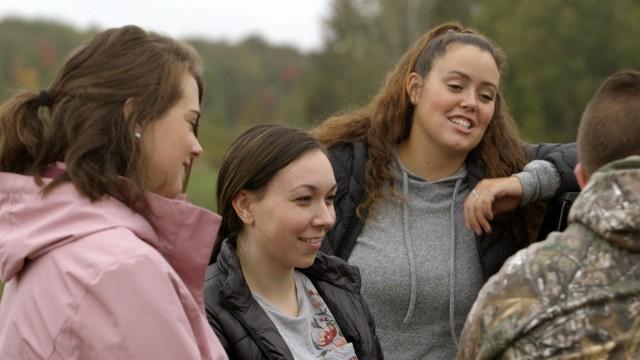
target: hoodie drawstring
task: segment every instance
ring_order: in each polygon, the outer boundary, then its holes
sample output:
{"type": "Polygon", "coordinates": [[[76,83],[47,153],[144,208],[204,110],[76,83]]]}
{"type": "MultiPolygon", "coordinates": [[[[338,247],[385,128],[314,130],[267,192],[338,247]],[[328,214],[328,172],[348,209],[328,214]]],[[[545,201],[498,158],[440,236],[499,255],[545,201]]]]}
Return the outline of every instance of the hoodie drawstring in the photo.
{"type": "MultiPolygon", "coordinates": [[[[413,245],[409,231],[409,209],[406,199],[403,203],[403,233],[408,256],[410,271],[410,282],[411,282],[409,306],[405,317],[402,323],[408,323],[411,319],[414,313],[417,294],[417,286],[415,260],[413,248],[413,245]]],[[[406,170],[401,165],[403,197],[408,200],[408,175],[406,170]]]]}
{"type": "Polygon", "coordinates": [[[456,182],[453,193],[451,207],[450,205],[451,235],[450,260],[449,281],[450,286],[449,291],[450,296],[449,307],[449,319],[452,338],[456,347],[458,346],[458,341],[455,329],[455,318],[454,314],[455,308],[455,248],[456,242],[455,219],[455,207],[457,194],[462,181],[462,179],[458,179],[456,182]]]}
{"type": "MultiPolygon", "coordinates": [[[[463,178],[457,179],[454,187],[452,199],[450,207],[450,218],[451,240],[449,267],[449,319],[451,336],[457,348],[458,342],[455,327],[455,247],[456,243],[455,218],[455,208],[457,195],[462,182],[463,178]]],[[[403,201],[403,232],[405,245],[407,250],[410,272],[410,282],[411,284],[409,305],[403,323],[408,323],[412,318],[415,310],[417,294],[417,279],[415,259],[412,239],[409,230],[409,210],[408,201],[403,201]]],[[[406,169],[400,165],[402,176],[402,192],[405,199],[409,199],[408,188],[408,174],[406,169]]]]}

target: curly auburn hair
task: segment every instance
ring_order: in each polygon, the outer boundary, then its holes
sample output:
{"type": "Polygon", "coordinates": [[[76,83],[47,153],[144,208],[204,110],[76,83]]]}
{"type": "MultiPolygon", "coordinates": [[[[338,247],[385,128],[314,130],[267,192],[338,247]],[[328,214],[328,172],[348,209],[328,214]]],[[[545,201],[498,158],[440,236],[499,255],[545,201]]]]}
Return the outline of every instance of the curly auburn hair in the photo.
{"type": "MultiPolygon", "coordinates": [[[[504,65],[504,57],[503,52],[478,32],[455,23],[445,23],[423,34],[404,54],[393,70],[388,74],[385,82],[371,102],[363,107],[333,116],[311,130],[312,135],[329,147],[339,144],[360,141],[368,144],[368,158],[365,171],[365,190],[368,196],[358,207],[358,215],[362,216],[363,209],[371,209],[382,196],[383,186],[386,182],[392,190],[394,185],[394,180],[391,174],[391,166],[393,159],[393,148],[404,141],[409,137],[414,107],[405,86],[407,79],[413,71],[424,77],[429,73],[434,62],[446,53],[448,45],[456,43],[473,45],[491,54],[498,68],[502,72],[504,65]]],[[[525,151],[516,127],[510,115],[501,93],[497,93],[494,115],[480,143],[467,155],[476,159],[484,170],[487,177],[497,177],[508,176],[523,169],[526,162],[525,151]]]]}

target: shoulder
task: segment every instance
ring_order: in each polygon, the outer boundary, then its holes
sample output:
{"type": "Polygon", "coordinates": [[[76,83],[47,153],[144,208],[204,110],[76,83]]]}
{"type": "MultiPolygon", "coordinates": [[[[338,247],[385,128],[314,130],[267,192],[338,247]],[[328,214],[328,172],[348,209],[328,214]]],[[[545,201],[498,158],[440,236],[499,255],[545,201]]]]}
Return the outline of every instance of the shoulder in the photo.
{"type": "Polygon", "coordinates": [[[546,240],[535,243],[517,253],[507,261],[499,273],[501,277],[510,279],[514,277],[530,282],[542,292],[539,296],[548,291],[554,291],[550,286],[540,286],[540,278],[547,279],[551,277],[559,277],[553,283],[560,286],[572,279],[571,275],[567,278],[558,276],[562,274],[574,274],[576,269],[584,265],[584,261],[590,248],[596,240],[592,232],[579,223],[572,223],[562,232],[551,232],[546,240]]]}
{"type": "Polygon", "coordinates": [[[205,279],[204,294],[204,298],[206,317],[209,325],[213,330],[227,352],[230,350],[229,337],[233,338],[235,332],[241,332],[242,325],[233,314],[226,303],[224,293],[226,274],[221,272],[217,262],[208,267],[205,279]]]}
{"type": "Polygon", "coordinates": [[[637,302],[638,287],[626,279],[638,277],[638,271],[634,269],[638,261],[638,255],[612,245],[580,223],[573,223],[563,233],[552,233],[548,239],[521,252],[508,262],[498,278],[492,281],[487,293],[495,289],[501,290],[481,300],[483,325],[488,325],[483,344],[488,347],[503,340],[505,356],[509,358],[520,358],[525,354],[542,356],[551,353],[567,355],[576,349],[608,352],[607,346],[614,345],[618,350],[627,347],[626,320],[616,321],[634,317],[633,303],[637,302]],[[606,313],[620,314],[612,317],[606,313]],[[593,337],[594,332],[600,336],[593,337]]]}
{"type": "Polygon", "coordinates": [[[591,243],[588,231],[578,224],[574,224],[562,232],[552,232],[545,241],[539,242],[519,251],[507,260],[499,272],[483,287],[484,303],[496,304],[495,300],[519,298],[520,299],[535,298],[537,302],[546,302],[545,297],[557,295],[558,289],[568,284],[577,270],[582,264],[591,243]]]}
{"type": "Polygon", "coordinates": [[[163,303],[172,308],[179,308],[181,303],[191,298],[188,288],[176,272],[161,254],[130,231],[122,228],[115,228],[88,237],[68,246],[54,261],[64,265],[59,270],[63,272],[59,276],[63,283],[72,278],[75,289],[74,297],[78,307],[85,307],[90,313],[99,308],[138,308],[145,311],[152,311],[152,307],[141,306],[141,304],[151,301],[157,304],[163,303]]]}
{"type": "Polygon", "coordinates": [[[240,267],[239,260],[235,252],[235,240],[228,238],[223,240],[220,246],[220,251],[214,263],[208,266],[205,275],[205,293],[209,294],[220,293],[227,284],[230,277],[237,279],[238,278],[231,275],[243,275],[240,267]]]}
{"type": "Polygon", "coordinates": [[[171,268],[165,258],[152,246],[139,237],[132,231],[126,228],[120,227],[115,227],[97,232],[77,241],[73,244],[69,244],[69,251],[83,257],[86,264],[94,268],[98,273],[107,269],[116,269],[120,267],[128,269],[140,266],[151,266],[158,270],[171,268]]]}
{"type": "Polygon", "coordinates": [[[222,292],[225,285],[227,274],[220,269],[218,261],[208,267],[205,277],[204,294],[206,307],[208,311],[218,312],[222,306],[221,302],[223,296],[222,292]]]}
{"type": "Polygon", "coordinates": [[[329,157],[336,178],[338,189],[336,196],[336,203],[340,203],[347,198],[351,199],[357,205],[364,192],[364,184],[365,170],[368,154],[368,148],[366,144],[361,142],[355,143],[344,143],[335,145],[329,149],[329,157]]]}
{"type": "Polygon", "coordinates": [[[166,279],[172,283],[181,282],[178,275],[160,252],[130,231],[122,228],[116,228],[101,233],[86,239],[86,245],[82,241],[78,243],[78,251],[89,265],[93,273],[93,279],[89,279],[89,286],[110,283],[111,281],[118,282],[122,290],[128,287],[138,287],[142,283],[153,283],[144,287],[156,289],[164,285],[175,286],[168,283],[166,279]]]}
{"type": "Polygon", "coordinates": [[[133,272],[137,266],[151,266],[157,270],[163,269],[167,270],[171,268],[169,264],[159,252],[129,229],[121,227],[112,227],[92,233],[70,241],[50,251],[38,259],[37,263],[41,263],[46,267],[54,265],[64,272],[63,276],[71,275],[78,279],[84,279],[84,282],[88,282],[104,273],[121,268],[133,272]]]}
{"type": "Polygon", "coordinates": [[[489,359],[497,356],[536,326],[544,322],[551,315],[550,306],[563,301],[564,291],[569,285],[580,265],[590,244],[584,237],[586,232],[579,226],[572,226],[562,233],[552,233],[547,240],[532,245],[509,258],[500,271],[483,286],[469,314],[461,340],[461,352],[473,351],[489,359]]]}
{"type": "MultiPolygon", "coordinates": [[[[212,324],[220,318],[229,318],[224,315],[231,311],[230,307],[238,308],[237,310],[245,309],[252,300],[251,294],[245,280],[234,253],[228,243],[225,243],[215,263],[210,265],[206,271],[204,289],[204,294],[205,306],[209,320],[212,324]]],[[[223,321],[231,321],[229,319],[223,321]]]]}
{"type": "Polygon", "coordinates": [[[337,176],[345,174],[352,175],[360,173],[359,168],[365,169],[364,168],[368,154],[368,148],[367,144],[360,142],[353,143],[342,143],[332,146],[329,150],[329,158],[332,165],[337,176]]]}

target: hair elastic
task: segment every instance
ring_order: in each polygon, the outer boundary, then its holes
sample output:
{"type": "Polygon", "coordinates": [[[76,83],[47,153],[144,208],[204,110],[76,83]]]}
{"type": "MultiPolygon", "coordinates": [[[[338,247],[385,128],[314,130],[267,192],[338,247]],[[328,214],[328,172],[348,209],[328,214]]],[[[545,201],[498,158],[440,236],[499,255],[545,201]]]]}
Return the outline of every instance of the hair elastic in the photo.
{"type": "Polygon", "coordinates": [[[41,92],[40,90],[39,101],[41,106],[50,107],[54,104],[54,100],[51,96],[47,90],[42,90],[41,92]]]}

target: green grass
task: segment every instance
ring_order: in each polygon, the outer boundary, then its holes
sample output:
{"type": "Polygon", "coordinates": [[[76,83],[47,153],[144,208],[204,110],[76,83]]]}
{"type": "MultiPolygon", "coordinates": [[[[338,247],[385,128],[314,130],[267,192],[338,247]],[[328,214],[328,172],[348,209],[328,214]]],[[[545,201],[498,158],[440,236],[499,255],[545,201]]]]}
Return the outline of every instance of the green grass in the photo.
{"type": "Polygon", "coordinates": [[[187,194],[188,200],[197,205],[215,211],[216,207],[215,191],[217,178],[217,170],[203,162],[196,161],[193,166],[187,190],[187,194]]]}

